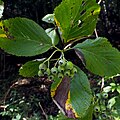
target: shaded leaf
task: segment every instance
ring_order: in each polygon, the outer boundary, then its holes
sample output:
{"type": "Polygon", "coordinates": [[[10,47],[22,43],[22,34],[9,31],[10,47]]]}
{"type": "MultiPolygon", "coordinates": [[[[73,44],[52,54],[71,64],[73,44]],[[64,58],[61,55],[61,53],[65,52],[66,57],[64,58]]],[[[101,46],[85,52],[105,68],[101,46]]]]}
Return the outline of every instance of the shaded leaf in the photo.
{"type": "Polygon", "coordinates": [[[83,71],[82,71],[77,67],[78,72],[76,74],[73,78],[73,79],[68,78],[70,77],[65,77],[61,80],[57,78],[54,81],[51,87],[51,95],[53,99],[53,100],[63,113],[70,118],[83,118],[86,114],[87,113],[89,108],[91,104],[91,100],[92,98],[90,86],[89,82],[87,78],[87,77],[83,71]]]}
{"type": "Polygon", "coordinates": [[[15,18],[7,20],[2,21],[3,27],[4,25],[4,30],[6,34],[7,37],[5,38],[0,38],[0,47],[6,51],[7,52],[14,55],[21,56],[34,56],[45,52],[50,49],[52,43],[51,40],[42,28],[37,24],[33,21],[26,18],[15,18]]]}
{"type": "Polygon", "coordinates": [[[117,98],[116,96],[116,100],[115,107],[117,110],[117,112],[120,118],[120,94],[117,98]]]}
{"type": "Polygon", "coordinates": [[[33,77],[38,75],[39,65],[42,61],[28,61],[30,62],[26,62],[19,70],[19,74],[25,77],[33,77]]]}
{"type": "Polygon", "coordinates": [[[92,34],[95,28],[98,16],[100,9],[99,5],[94,1],[96,0],[65,0],[57,7],[56,8],[54,12],[55,16],[55,21],[57,25],[58,26],[59,26],[62,32],[62,36],[64,40],[65,43],[71,40],[75,39],[79,39],[92,34]]]}
{"type": "Polygon", "coordinates": [[[90,39],[87,40],[82,43],[77,44],[74,48],[76,52],[76,53],[81,60],[81,54],[78,53],[81,52],[84,56],[85,61],[84,62],[85,67],[89,70],[95,74],[102,76],[112,76],[117,74],[120,73],[120,53],[117,49],[113,48],[111,44],[110,44],[106,38],[99,37],[94,40],[90,39]]]}

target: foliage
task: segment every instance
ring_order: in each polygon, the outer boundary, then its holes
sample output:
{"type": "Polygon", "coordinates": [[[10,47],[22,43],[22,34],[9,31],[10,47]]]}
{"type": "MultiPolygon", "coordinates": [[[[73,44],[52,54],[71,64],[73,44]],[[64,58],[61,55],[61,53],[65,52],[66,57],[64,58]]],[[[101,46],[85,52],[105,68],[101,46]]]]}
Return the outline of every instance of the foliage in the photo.
{"type": "MultiPolygon", "coordinates": [[[[101,91],[99,90],[101,89],[97,89],[97,92],[95,89],[94,103],[95,107],[94,105],[94,114],[95,118],[98,118],[100,120],[108,120],[112,119],[114,120],[118,120],[120,119],[119,106],[120,93],[119,89],[120,85],[118,82],[116,86],[115,79],[115,77],[112,78],[102,78],[101,83],[104,80],[105,85],[101,91]],[[109,79],[109,83],[108,81],[109,79]]],[[[100,82],[99,80],[99,83],[97,84],[99,87],[100,82]]]]}
{"type": "MultiPolygon", "coordinates": [[[[93,0],[89,1],[90,0],[63,0],[60,5],[56,7],[53,14],[49,14],[42,19],[44,21],[54,25],[54,28],[49,28],[45,30],[33,21],[26,18],[21,18],[19,17],[1,21],[0,26],[1,27],[0,32],[0,47],[8,53],[18,56],[24,56],[26,57],[39,55],[50,51],[47,50],[51,50],[53,51],[48,58],[42,59],[42,61],[36,60],[28,62],[23,65],[20,70],[20,75],[27,77],[34,77],[38,75],[40,78],[44,78],[48,79],[53,82],[51,86],[51,96],[53,100],[58,107],[62,112],[65,115],[69,118],[73,119],[88,120],[92,119],[93,106],[96,102],[91,103],[93,99],[89,81],[86,74],[73,62],[67,59],[65,56],[67,52],[73,50],[82,62],[86,69],[87,69],[93,73],[102,76],[107,76],[109,77],[120,73],[120,53],[117,49],[113,48],[106,38],[100,37],[93,39],[88,39],[89,36],[92,35],[96,26],[98,15],[100,11],[99,5],[93,0]],[[60,53],[60,56],[55,56],[55,53],[60,53]],[[58,47],[62,45],[62,49],[58,47]]],[[[117,97],[116,100],[116,108],[119,114],[119,102],[117,97]]],[[[13,115],[13,119],[15,115],[18,120],[22,117],[18,114],[13,115]]],[[[101,103],[101,99],[97,101],[101,103]]],[[[119,92],[119,87],[116,88],[119,92]]]]}

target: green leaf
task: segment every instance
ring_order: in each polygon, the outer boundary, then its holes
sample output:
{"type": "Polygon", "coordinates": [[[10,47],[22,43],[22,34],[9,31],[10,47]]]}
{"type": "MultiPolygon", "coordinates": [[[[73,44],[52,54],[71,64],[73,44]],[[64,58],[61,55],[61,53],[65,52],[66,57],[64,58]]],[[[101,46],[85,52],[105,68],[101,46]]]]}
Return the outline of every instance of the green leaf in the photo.
{"type": "Polygon", "coordinates": [[[57,7],[56,8],[54,12],[55,16],[55,21],[57,25],[58,26],[59,26],[62,32],[62,36],[64,40],[65,43],[71,41],[69,40],[79,39],[88,36],[92,34],[96,26],[96,24],[99,12],[100,12],[100,6],[94,1],[96,0],[65,0],[57,7]]]}
{"type": "Polygon", "coordinates": [[[117,87],[117,91],[120,95],[120,85],[118,85],[117,87]]]}
{"type": "Polygon", "coordinates": [[[116,101],[115,106],[117,110],[117,112],[120,118],[120,95],[116,97],[116,101]]]}
{"type": "Polygon", "coordinates": [[[92,96],[89,82],[87,77],[85,73],[77,67],[78,72],[77,72],[75,76],[70,80],[70,78],[66,77],[65,77],[61,80],[62,79],[55,78],[55,79],[51,87],[51,95],[53,99],[53,100],[63,113],[70,118],[81,118],[85,117],[85,116],[88,112],[89,108],[91,104],[92,96]]]}
{"type": "Polygon", "coordinates": [[[42,19],[42,21],[49,23],[55,24],[53,23],[55,23],[54,20],[54,14],[49,14],[45,15],[42,19]]]}
{"type": "Polygon", "coordinates": [[[51,38],[52,42],[53,45],[57,45],[59,41],[59,38],[57,34],[55,29],[51,28],[46,29],[45,31],[50,38],[51,38]]]}
{"type": "Polygon", "coordinates": [[[19,74],[25,77],[33,77],[38,75],[39,65],[42,61],[28,61],[30,62],[26,62],[19,70],[19,74]]]}
{"type": "Polygon", "coordinates": [[[5,33],[6,31],[6,36],[8,37],[1,37],[0,40],[0,47],[6,51],[7,52],[14,55],[21,56],[34,56],[45,52],[49,50],[52,44],[52,43],[50,38],[40,26],[33,21],[26,18],[15,18],[7,20],[2,21],[4,28],[5,33]]]}
{"type": "Polygon", "coordinates": [[[70,86],[70,102],[72,106],[80,118],[84,117],[86,114],[87,111],[88,113],[87,109],[88,110],[91,104],[92,96],[90,86],[89,81],[85,73],[77,67],[78,71],[77,73],[71,81],[70,86]]]}
{"type": "Polygon", "coordinates": [[[83,57],[84,55],[84,60],[82,60],[82,61],[87,69],[94,73],[95,74],[102,76],[112,76],[117,74],[120,73],[120,53],[117,49],[113,48],[111,44],[110,44],[106,38],[99,37],[94,40],[90,39],[87,40],[82,43],[77,44],[74,48],[76,52],[76,53],[79,57],[81,60],[81,56],[83,57]]]}

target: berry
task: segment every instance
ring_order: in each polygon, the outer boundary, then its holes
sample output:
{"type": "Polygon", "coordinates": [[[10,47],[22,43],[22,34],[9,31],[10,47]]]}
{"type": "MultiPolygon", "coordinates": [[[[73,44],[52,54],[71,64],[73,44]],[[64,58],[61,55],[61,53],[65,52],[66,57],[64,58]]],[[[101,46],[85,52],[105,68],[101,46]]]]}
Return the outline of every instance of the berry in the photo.
{"type": "Polygon", "coordinates": [[[74,77],[74,73],[70,73],[70,76],[68,77],[73,78],[74,77]]]}
{"type": "Polygon", "coordinates": [[[101,94],[99,93],[97,93],[96,96],[98,99],[101,99],[101,94]]]}
{"type": "Polygon", "coordinates": [[[98,105],[94,107],[94,111],[97,112],[101,111],[100,110],[100,107],[98,105]]]}
{"type": "Polygon", "coordinates": [[[44,75],[45,75],[49,76],[51,72],[49,68],[48,67],[44,73],[44,75]]]}
{"type": "Polygon", "coordinates": [[[39,66],[39,70],[44,71],[47,69],[46,65],[43,63],[42,62],[39,66]]]}
{"type": "Polygon", "coordinates": [[[70,78],[70,70],[68,70],[64,72],[65,77],[66,76],[69,76],[70,78]]]}
{"type": "Polygon", "coordinates": [[[105,99],[109,98],[108,97],[108,93],[104,93],[106,92],[102,93],[102,97],[105,99]]]}
{"type": "Polygon", "coordinates": [[[66,64],[65,68],[68,70],[72,70],[73,68],[73,63],[70,61],[69,60],[66,64]]]}
{"type": "Polygon", "coordinates": [[[106,120],[107,118],[107,114],[106,113],[102,113],[101,117],[102,117],[103,120],[106,120]]]}
{"type": "Polygon", "coordinates": [[[53,80],[54,78],[54,76],[53,75],[49,75],[48,79],[53,80]]]}
{"type": "Polygon", "coordinates": [[[57,74],[58,70],[56,67],[52,67],[54,68],[51,68],[51,73],[55,75],[57,74]]]}
{"type": "Polygon", "coordinates": [[[58,71],[60,72],[64,72],[65,69],[63,68],[65,67],[59,66],[58,67],[58,71]]]}
{"type": "Polygon", "coordinates": [[[61,66],[65,66],[66,64],[66,60],[64,59],[62,59],[58,61],[58,64],[61,66]]]}
{"type": "Polygon", "coordinates": [[[63,78],[63,74],[62,73],[58,73],[58,78],[62,79],[63,78]]]}
{"type": "Polygon", "coordinates": [[[40,70],[39,69],[38,74],[39,78],[41,76],[43,76],[43,72],[40,70]]]}
{"type": "Polygon", "coordinates": [[[77,69],[74,67],[73,66],[72,73],[75,74],[77,73],[77,69]]]}

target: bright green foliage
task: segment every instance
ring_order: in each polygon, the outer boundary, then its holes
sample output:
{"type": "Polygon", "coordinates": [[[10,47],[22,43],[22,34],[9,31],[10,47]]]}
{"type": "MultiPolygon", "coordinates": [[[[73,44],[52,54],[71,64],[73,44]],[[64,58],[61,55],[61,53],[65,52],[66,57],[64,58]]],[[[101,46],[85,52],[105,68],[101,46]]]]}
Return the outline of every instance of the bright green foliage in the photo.
{"type": "Polygon", "coordinates": [[[9,19],[2,22],[4,23],[2,23],[7,30],[6,32],[7,38],[5,37],[0,38],[0,47],[6,51],[7,52],[14,55],[21,56],[34,56],[45,52],[50,49],[52,43],[51,40],[42,28],[37,24],[33,21],[26,18],[12,18],[14,19],[9,19]]]}
{"type": "Polygon", "coordinates": [[[86,68],[92,72],[98,75],[103,76],[108,76],[117,75],[115,74],[120,73],[120,53],[117,49],[113,48],[111,44],[110,44],[106,38],[101,38],[102,37],[98,38],[94,39],[96,40],[89,39],[85,41],[82,43],[77,44],[74,48],[77,54],[80,58],[81,60],[81,55],[83,55],[85,60],[83,60],[86,68]]]}
{"type": "Polygon", "coordinates": [[[38,67],[41,62],[42,61],[30,61],[26,63],[19,69],[19,74],[25,77],[33,77],[38,75],[38,72],[39,68],[38,67]]]}
{"type": "Polygon", "coordinates": [[[54,14],[48,14],[42,18],[42,21],[49,23],[53,23],[54,25],[54,14]]]}
{"type": "Polygon", "coordinates": [[[59,38],[57,33],[55,29],[51,28],[46,29],[45,31],[50,38],[51,38],[52,42],[53,45],[57,45],[59,41],[59,38]]]}
{"type": "Polygon", "coordinates": [[[79,39],[88,36],[92,34],[94,30],[96,25],[97,19],[100,9],[99,5],[94,1],[96,0],[65,0],[57,7],[56,8],[54,12],[55,14],[55,21],[60,28],[62,32],[62,36],[64,39],[64,41],[65,43],[69,41],[75,39],[79,39]]]}

